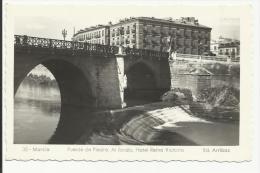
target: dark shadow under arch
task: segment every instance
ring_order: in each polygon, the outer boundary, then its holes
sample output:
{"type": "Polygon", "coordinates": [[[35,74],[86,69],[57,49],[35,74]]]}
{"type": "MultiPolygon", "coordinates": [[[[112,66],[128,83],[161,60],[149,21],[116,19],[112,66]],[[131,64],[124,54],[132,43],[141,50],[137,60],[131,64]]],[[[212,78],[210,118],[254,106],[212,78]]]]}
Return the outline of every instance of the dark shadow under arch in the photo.
{"type": "Polygon", "coordinates": [[[129,67],[125,73],[127,78],[127,87],[125,88],[124,95],[126,104],[129,106],[150,102],[156,101],[158,98],[157,93],[156,93],[158,89],[157,86],[156,78],[154,73],[149,66],[142,62],[139,62],[129,67]]]}
{"type": "Polygon", "coordinates": [[[129,90],[133,89],[133,90],[137,89],[138,90],[145,90],[156,89],[156,80],[155,75],[151,69],[144,63],[142,62],[138,62],[130,67],[126,72],[127,80],[127,87],[129,90]]]}

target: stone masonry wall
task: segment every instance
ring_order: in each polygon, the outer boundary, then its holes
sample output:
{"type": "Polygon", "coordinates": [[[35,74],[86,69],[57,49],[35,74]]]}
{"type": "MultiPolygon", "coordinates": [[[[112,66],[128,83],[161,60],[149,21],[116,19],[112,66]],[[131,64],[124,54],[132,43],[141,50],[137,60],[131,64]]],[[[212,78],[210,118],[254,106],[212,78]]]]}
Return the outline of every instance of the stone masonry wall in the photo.
{"type": "Polygon", "coordinates": [[[113,57],[114,58],[100,58],[96,60],[95,65],[96,69],[97,89],[97,103],[99,108],[121,108],[122,106],[122,91],[119,76],[118,68],[117,59],[113,57]]]}

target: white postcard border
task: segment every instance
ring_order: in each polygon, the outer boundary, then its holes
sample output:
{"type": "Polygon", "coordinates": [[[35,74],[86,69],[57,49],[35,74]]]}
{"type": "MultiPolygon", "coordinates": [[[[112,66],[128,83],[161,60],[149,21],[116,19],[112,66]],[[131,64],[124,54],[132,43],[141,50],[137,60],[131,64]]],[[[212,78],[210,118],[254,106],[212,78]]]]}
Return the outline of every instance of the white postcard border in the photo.
{"type": "MultiPolygon", "coordinates": [[[[252,44],[253,31],[251,7],[247,5],[235,6],[226,6],[218,7],[222,14],[228,17],[240,17],[241,55],[241,75],[240,86],[241,90],[240,119],[240,142],[239,146],[166,146],[111,146],[107,145],[103,146],[99,145],[29,145],[13,144],[13,87],[13,73],[13,15],[18,12],[16,8],[10,4],[6,6],[7,11],[6,20],[5,47],[6,50],[4,58],[4,81],[3,86],[4,92],[3,96],[4,100],[4,125],[6,154],[5,157],[6,160],[87,160],[91,161],[104,160],[114,161],[123,160],[133,161],[134,160],[141,160],[150,161],[154,160],[163,161],[178,160],[185,161],[189,160],[210,161],[244,161],[251,160],[252,129],[252,119],[253,115],[252,108],[253,93],[249,92],[253,83],[253,60],[252,53],[253,49],[252,44]],[[150,150],[150,147],[168,149],[174,152],[138,152],[137,150],[147,149],[150,150]],[[228,152],[203,152],[204,147],[211,150],[221,148],[230,151],[228,152]],[[96,147],[96,151],[89,151],[90,147],[92,150],[96,147]],[[97,149],[104,150],[102,151],[97,151],[97,149]],[[120,150],[125,152],[117,151],[120,150]],[[106,151],[107,148],[109,152],[106,151]]],[[[189,10],[189,7],[185,6],[179,6],[183,9],[189,10]]],[[[216,9],[216,7],[209,7],[209,10],[216,9]]],[[[199,8],[193,6],[189,6],[192,8],[199,8]]],[[[200,8],[205,8],[205,6],[201,6],[200,8]]]]}

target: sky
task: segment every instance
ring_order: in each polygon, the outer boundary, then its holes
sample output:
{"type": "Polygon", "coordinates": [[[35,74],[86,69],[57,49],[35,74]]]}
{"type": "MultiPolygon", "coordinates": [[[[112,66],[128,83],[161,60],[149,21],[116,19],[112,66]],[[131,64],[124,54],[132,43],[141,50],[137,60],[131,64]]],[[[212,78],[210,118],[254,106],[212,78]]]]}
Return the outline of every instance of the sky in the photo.
{"type": "Polygon", "coordinates": [[[86,5],[78,6],[46,6],[45,5],[27,8],[23,7],[19,7],[16,13],[14,25],[14,33],[17,34],[58,39],[63,39],[61,32],[63,28],[66,29],[68,34],[66,39],[70,40],[75,29],[77,31],[84,28],[101,24],[108,24],[109,21],[115,23],[124,18],[143,16],[149,17],[164,18],[172,17],[173,19],[177,19],[181,17],[194,17],[198,19],[200,24],[208,26],[212,28],[211,37],[215,39],[221,36],[240,40],[239,39],[240,22],[239,18],[232,17],[228,17],[222,14],[221,7],[213,10],[202,10],[206,12],[202,12],[201,8],[188,8],[184,10],[180,8],[176,8],[167,6],[90,6],[86,5]]]}

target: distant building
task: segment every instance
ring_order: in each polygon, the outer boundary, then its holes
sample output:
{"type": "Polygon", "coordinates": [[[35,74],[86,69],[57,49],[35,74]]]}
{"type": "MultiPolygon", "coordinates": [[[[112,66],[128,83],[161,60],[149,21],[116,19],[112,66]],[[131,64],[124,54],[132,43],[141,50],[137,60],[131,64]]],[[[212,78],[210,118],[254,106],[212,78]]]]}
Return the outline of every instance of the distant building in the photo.
{"type": "Polygon", "coordinates": [[[210,51],[215,54],[217,55],[238,56],[240,55],[240,41],[235,39],[227,38],[225,38],[221,36],[216,40],[211,40],[210,51]]]}
{"type": "Polygon", "coordinates": [[[240,55],[240,42],[232,42],[228,43],[225,43],[219,44],[219,48],[218,46],[219,51],[219,55],[224,55],[234,58],[238,58],[240,55]]]}
{"type": "Polygon", "coordinates": [[[173,49],[177,51],[177,53],[190,54],[202,54],[210,51],[211,28],[199,24],[197,20],[193,17],[184,17],[178,20],[174,20],[170,18],[166,19],[159,19],[151,17],[137,17],[121,20],[115,24],[108,26],[103,26],[102,24],[104,30],[109,30],[103,39],[108,40],[107,42],[101,42],[86,35],[100,31],[101,28],[97,27],[87,28],[85,30],[81,30],[73,36],[73,40],[91,42],[89,43],[108,44],[115,46],[121,45],[125,47],[153,50],[166,52],[169,48],[169,44],[167,40],[171,35],[173,39],[173,49]]]}
{"type": "Polygon", "coordinates": [[[99,25],[92,27],[84,29],[83,31],[83,29],[79,31],[75,34],[74,35],[72,39],[74,41],[85,42],[94,44],[98,44],[109,45],[110,43],[109,38],[109,26],[107,25],[99,25]]]}

